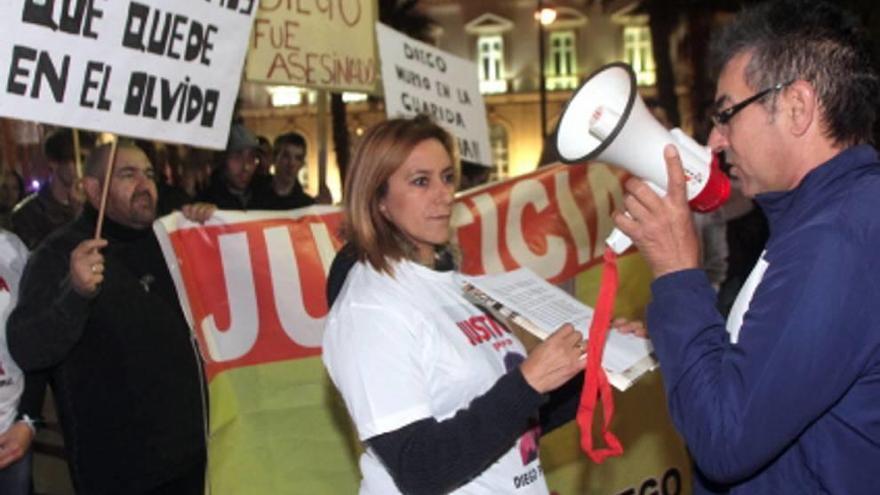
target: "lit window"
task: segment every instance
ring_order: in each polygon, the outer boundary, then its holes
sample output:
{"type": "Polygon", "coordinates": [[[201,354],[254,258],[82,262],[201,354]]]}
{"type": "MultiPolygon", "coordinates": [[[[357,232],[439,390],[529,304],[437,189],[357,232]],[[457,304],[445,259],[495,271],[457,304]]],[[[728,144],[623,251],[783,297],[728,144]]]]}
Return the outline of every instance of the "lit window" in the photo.
{"type": "Polygon", "coordinates": [[[367,93],[353,92],[343,92],[342,97],[343,102],[347,103],[351,103],[367,101],[368,97],[367,93]]]}
{"type": "Polygon", "coordinates": [[[574,89],[577,85],[577,75],[575,45],[575,33],[571,30],[553,31],[549,33],[549,55],[546,62],[545,70],[547,89],[551,90],[560,89],[574,89]]]}
{"type": "Polygon", "coordinates": [[[484,35],[478,37],[477,44],[479,79],[480,91],[485,94],[498,93],[502,93],[507,91],[507,82],[504,77],[503,37],[500,35],[484,35]]]}
{"type": "Polygon", "coordinates": [[[490,175],[490,181],[502,180],[508,177],[509,173],[509,155],[508,136],[506,128],[500,124],[490,124],[490,144],[495,167],[493,171],[490,175]]]}
{"type": "Polygon", "coordinates": [[[624,28],[624,58],[626,62],[630,64],[636,74],[637,82],[638,86],[650,86],[656,84],[656,73],[651,44],[650,31],[648,26],[628,26],[624,28]]]}
{"type": "Polygon", "coordinates": [[[268,86],[267,88],[271,96],[271,102],[273,107],[277,107],[297,105],[301,104],[303,100],[303,91],[301,88],[292,86],[268,86]]]}

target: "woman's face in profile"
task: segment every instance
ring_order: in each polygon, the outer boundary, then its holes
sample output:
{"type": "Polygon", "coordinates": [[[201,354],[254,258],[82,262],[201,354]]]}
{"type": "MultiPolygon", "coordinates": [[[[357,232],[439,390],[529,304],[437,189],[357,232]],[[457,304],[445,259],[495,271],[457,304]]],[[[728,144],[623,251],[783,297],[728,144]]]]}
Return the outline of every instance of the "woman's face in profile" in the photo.
{"type": "Polygon", "coordinates": [[[398,228],[417,249],[420,260],[426,262],[433,260],[434,246],[444,244],[449,241],[450,233],[449,224],[451,216],[455,186],[455,172],[451,157],[441,143],[435,139],[429,139],[419,143],[395,172],[389,177],[387,192],[380,202],[380,210],[384,216],[398,228]]]}

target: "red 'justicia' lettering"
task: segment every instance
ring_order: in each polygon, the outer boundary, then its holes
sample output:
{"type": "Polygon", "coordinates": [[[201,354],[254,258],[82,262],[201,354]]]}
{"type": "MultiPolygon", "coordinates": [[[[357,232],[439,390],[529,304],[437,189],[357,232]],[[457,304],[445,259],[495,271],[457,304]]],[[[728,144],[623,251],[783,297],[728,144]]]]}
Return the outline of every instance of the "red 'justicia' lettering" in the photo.
{"type": "Polygon", "coordinates": [[[470,344],[475,346],[482,343],[503,338],[505,338],[507,333],[511,331],[497,322],[492,318],[485,315],[477,315],[471,317],[467,320],[460,321],[456,323],[457,325],[467,338],[470,344]]]}
{"type": "Polygon", "coordinates": [[[457,325],[464,334],[468,338],[469,342],[473,347],[480,343],[480,339],[470,328],[467,321],[457,322],[457,325]]]}
{"type": "Polygon", "coordinates": [[[511,333],[511,331],[506,327],[500,324],[493,318],[487,317],[486,319],[489,323],[492,328],[499,337],[503,337],[505,333],[511,333]]]}

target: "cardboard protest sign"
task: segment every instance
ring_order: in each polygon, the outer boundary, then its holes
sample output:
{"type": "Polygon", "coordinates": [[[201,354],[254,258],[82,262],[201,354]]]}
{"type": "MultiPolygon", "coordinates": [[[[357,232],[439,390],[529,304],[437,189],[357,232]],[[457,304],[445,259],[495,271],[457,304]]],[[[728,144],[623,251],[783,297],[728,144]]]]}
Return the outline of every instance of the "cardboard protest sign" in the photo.
{"type": "Polygon", "coordinates": [[[4,34],[0,41],[0,115],[8,117],[217,149],[225,147],[252,20],[258,0],[215,0],[192,2],[169,0],[116,0],[112,1],[80,0],[6,0],[0,3],[0,25],[4,34]]]}
{"type": "Polygon", "coordinates": [[[478,72],[474,63],[408,37],[377,22],[376,29],[380,55],[382,80],[384,91],[386,112],[389,117],[412,116],[419,114],[429,115],[457,139],[461,159],[491,166],[492,160],[485,106],[479,89],[478,72]]]}
{"type": "Polygon", "coordinates": [[[299,0],[295,2],[284,0],[261,0],[257,14],[247,56],[246,75],[249,81],[310,87],[335,91],[348,90],[372,93],[375,89],[378,72],[373,26],[377,10],[375,0],[299,0]]]}

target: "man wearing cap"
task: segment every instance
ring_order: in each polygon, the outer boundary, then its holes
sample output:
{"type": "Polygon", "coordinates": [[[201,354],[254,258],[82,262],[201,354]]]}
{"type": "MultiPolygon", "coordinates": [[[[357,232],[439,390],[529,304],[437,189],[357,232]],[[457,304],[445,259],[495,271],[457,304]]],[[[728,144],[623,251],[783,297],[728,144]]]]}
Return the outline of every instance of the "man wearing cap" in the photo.
{"type": "Polygon", "coordinates": [[[266,203],[270,189],[268,177],[254,174],[258,166],[259,148],[260,144],[255,134],[243,125],[235,122],[231,127],[226,150],[217,154],[216,168],[207,187],[199,197],[200,201],[211,203],[222,209],[243,210],[268,208],[266,203]]]}

